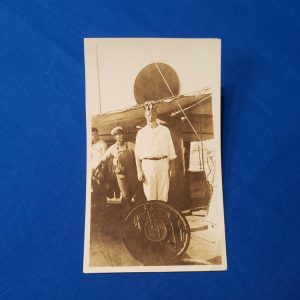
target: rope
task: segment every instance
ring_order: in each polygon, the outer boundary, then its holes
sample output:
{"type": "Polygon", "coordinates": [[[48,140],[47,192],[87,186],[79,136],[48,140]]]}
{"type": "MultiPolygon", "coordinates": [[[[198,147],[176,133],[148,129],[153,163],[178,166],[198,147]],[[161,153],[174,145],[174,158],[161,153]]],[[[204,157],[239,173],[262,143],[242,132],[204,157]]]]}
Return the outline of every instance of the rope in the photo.
{"type": "Polygon", "coordinates": [[[162,73],[157,63],[155,61],[155,64],[161,76],[164,81],[164,82],[169,90],[172,96],[175,97],[173,93],[166,80],[165,79],[165,78],[162,73]]]}
{"type": "MultiPolygon", "coordinates": [[[[180,110],[186,118],[192,129],[196,135],[199,141],[203,141],[202,140],[199,136],[196,130],[190,121],[188,117],[177,100],[176,101],[176,97],[175,100],[175,101],[178,106],[180,110]]],[[[173,93],[167,82],[164,77],[157,63],[155,61],[155,64],[159,72],[162,77],[162,78],[164,81],[164,82],[169,90],[172,96],[175,97],[175,95],[173,93]]]]}
{"type": "MultiPolygon", "coordinates": [[[[187,120],[192,129],[196,135],[198,140],[198,142],[201,142],[202,148],[202,157],[203,155],[203,144],[202,137],[199,136],[195,128],[194,127],[186,114],[179,103],[176,98],[175,99],[175,101],[178,106],[180,110],[183,114],[187,120]]],[[[170,92],[173,97],[175,97],[170,87],[167,82],[160,69],[157,63],[155,62],[156,67],[158,70],[163,80],[170,92]]],[[[204,162],[202,166],[200,155],[200,151],[199,151],[199,155],[200,169],[204,170],[204,162]]],[[[199,143],[198,145],[198,150],[201,150],[199,148],[199,143]]],[[[201,125],[201,118],[200,120],[200,127],[201,125]]]]}

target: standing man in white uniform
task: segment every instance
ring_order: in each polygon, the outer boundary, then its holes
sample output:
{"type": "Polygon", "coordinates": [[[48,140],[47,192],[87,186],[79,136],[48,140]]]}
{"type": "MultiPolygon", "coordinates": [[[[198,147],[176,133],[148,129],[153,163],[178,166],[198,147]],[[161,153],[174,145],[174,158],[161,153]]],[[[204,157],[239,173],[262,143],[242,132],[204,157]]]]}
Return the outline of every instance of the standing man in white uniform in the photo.
{"type": "Polygon", "coordinates": [[[176,156],[174,147],[170,132],[168,128],[157,123],[157,110],[154,102],[145,102],[145,117],[148,124],[137,133],[135,150],[138,180],[143,182],[144,193],[148,201],[151,200],[161,200],[167,202],[168,198],[169,184],[170,178],[175,175],[175,164],[174,159],[178,156],[176,156]]]}

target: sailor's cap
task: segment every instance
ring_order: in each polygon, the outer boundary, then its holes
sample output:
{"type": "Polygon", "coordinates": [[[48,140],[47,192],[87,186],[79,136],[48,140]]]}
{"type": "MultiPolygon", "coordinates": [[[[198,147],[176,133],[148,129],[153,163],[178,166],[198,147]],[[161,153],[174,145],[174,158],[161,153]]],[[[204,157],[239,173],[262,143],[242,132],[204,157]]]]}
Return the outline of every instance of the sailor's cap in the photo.
{"type": "Polygon", "coordinates": [[[120,126],[113,128],[111,132],[111,135],[115,135],[120,132],[123,132],[123,128],[120,126]]]}

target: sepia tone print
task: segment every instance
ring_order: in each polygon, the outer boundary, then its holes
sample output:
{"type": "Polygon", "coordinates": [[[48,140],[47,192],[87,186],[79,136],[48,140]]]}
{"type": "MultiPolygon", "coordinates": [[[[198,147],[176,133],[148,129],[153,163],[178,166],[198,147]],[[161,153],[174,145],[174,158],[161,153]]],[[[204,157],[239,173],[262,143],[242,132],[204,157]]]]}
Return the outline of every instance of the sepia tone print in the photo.
{"type": "MultiPolygon", "coordinates": [[[[219,41],[215,40],[121,39],[85,39],[87,102],[87,134],[88,138],[87,159],[87,193],[84,272],[121,272],[222,270],[226,269],[226,258],[220,157],[219,82],[220,71],[219,66],[220,46],[219,41]],[[196,89],[187,93],[181,90],[186,86],[180,77],[180,70],[187,69],[184,55],[180,50],[180,46],[187,49],[197,46],[202,50],[196,55],[204,55],[213,49],[216,54],[210,54],[210,59],[217,62],[213,73],[210,69],[211,86],[200,86],[201,80],[194,80],[196,89]],[[114,85],[125,99],[127,90],[136,103],[111,103],[111,107],[116,109],[107,109],[110,99],[103,90],[106,82],[111,84],[110,74],[120,72],[126,74],[126,68],[122,64],[114,63],[114,56],[118,58],[117,54],[135,60],[134,52],[146,51],[148,46],[154,53],[141,55],[140,62],[135,71],[127,69],[129,80],[124,76],[122,81],[115,81],[114,85]],[[174,49],[174,44],[179,46],[172,65],[168,62],[155,60],[155,53],[160,53],[160,44],[168,59],[168,50],[174,49]],[[101,67],[106,59],[113,62],[109,68],[101,67]],[[178,64],[178,56],[182,62],[178,64]]],[[[191,78],[198,75],[191,67],[191,78]]],[[[202,66],[198,72],[206,73],[206,67],[202,66]]],[[[112,89],[111,97],[117,97],[112,89]]]]}

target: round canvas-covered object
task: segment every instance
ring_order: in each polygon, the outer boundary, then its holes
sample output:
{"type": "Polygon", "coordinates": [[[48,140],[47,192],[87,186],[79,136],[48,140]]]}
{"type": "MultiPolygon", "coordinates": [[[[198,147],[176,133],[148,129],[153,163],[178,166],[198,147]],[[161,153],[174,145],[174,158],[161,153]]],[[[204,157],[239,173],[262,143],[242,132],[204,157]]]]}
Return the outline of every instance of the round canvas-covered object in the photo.
{"type": "Polygon", "coordinates": [[[142,104],[147,101],[153,101],[171,97],[172,95],[177,96],[179,93],[179,79],[177,74],[173,68],[166,64],[162,63],[152,63],[143,68],[138,74],[135,80],[134,87],[134,93],[135,99],[138,104],[142,104]]]}
{"type": "Polygon", "coordinates": [[[162,201],[148,201],[137,205],[130,210],[123,219],[121,232],[122,234],[122,240],[124,244],[133,257],[146,265],[172,264],[178,262],[180,258],[185,252],[189,244],[190,238],[190,229],[187,221],[183,215],[173,207],[162,201]]]}

